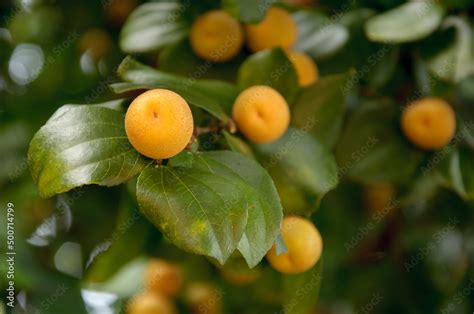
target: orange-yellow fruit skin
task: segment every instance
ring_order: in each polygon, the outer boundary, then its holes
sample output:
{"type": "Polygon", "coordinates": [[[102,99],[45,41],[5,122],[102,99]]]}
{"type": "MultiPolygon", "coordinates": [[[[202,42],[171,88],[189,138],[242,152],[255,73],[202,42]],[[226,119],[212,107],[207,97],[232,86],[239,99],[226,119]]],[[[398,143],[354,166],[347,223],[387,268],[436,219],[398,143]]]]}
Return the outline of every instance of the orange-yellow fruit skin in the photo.
{"type": "Polygon", "coordinates": [[[282,237],[289,251],[276,256],[275,244],[267,254],[267,258],[272,267],[278,271],[283,273],[292,274],[305,272],[314,266],[320,259],[322,252],[323,245],[321,235],[314,225],[309,220],[296,216],[287,216],[282,220],[281,233],[282,237]]]}
{"type": "Polygon", "coordinates": [[[177,94],[171,91],[163,89],[154,89],[146,92],[136,97],[129,107],[125,117],[125,129],[129,140],[133,147],[142,154],[150,158],[157,159],[166,159],[174,156],[183,150],[189,142],[192,136],[194,124],[192,114],[189,106],[185,100],[177,94]]]}
{"type": "Polygon", "coordinates": [[[109,34],[105,31],[101,29],[90,29],[84,33],[81,37],[79,41],[79,48],[82,53],[86,52],[90,55],[92,59],[97,60],[107,55],[113,46],[113,42],[109,34]]]}
{"type": "Polygon", "coordinates": [[[251,51],[255,52],[270,48],[280,47],[284,49],[290,49],[296,41],[298,36],[298,32],[296,24],[289,13],[281,8],[273,7],[268,10],[264,19],[259,24],[249,24],[245,26],[247,41],[247,45],[251,51]]]}
{"type": "Polygon", "coordinates": [[[435,150],[440,149],[449,143],[455,134],[456,122],[455,113],[448,103],[442,99],[436,98],[424,98],[409,105],[403,112],[401,120],[401,126],[405,135],[413,144],[422,149],[429,150],[435,150]]]}
{"type": "Polygon", "coordinates": [[[244,34],[243,29],[239,22],[225,11],[221,10],[212,10],[202,15],[193,23],[190,34],[190,40],[191,46],[196,55],[203,59],[214,62],[224,62],[229,60],[236,56],[240,51],[243,45],[244,39],[244,34]]]}
{"type": "Polygon", "coordinates": [[[286,101],[277,91],[270,87],[266,86],[253,86],[242,91],[236,99],[233,108],[232,116],[237,125],[238,129],[251,141],[255,143],[268,143],[276,140],[282,136],[288,128],[290,120],[290,112],[289,107],[286,101]]]}
{"type": "Polygon", "coordinates": [[[307,54],[299,52],[291,51],[287,53],[289,59],[292,63],[296,70],[298,77],[299,85],[303,87],[310,85],[318,80],[319,74],[318,69],[315,63],[307,54]]]}
{"type": "Polygon", "coordinates": [[[212,284],[204,282],[195,282],[190,284],[187,288],[185,296],[186,302],[189,306],[191,310],[191,313],[200,314],[217,314],[222,313],[222,302],[223,294],[212,284]]]}
{"type": "Polygon", "coordinates": [[[127,314],[176,314],[177,310],[174,304],[166,297],[160,294],[149,292],[142,292],[131,299],[128,304],[127,309],[127,314]]]}
{"type": "Polygon", "coordinates": [[[167,296],[176,296],[179,292],[181,288],[183,281],[183,275],[180,267],[172,263],[159,259],[152,259],[145,270],[143,277],[144,286],[147,290],[163,294],[167,296]]]}

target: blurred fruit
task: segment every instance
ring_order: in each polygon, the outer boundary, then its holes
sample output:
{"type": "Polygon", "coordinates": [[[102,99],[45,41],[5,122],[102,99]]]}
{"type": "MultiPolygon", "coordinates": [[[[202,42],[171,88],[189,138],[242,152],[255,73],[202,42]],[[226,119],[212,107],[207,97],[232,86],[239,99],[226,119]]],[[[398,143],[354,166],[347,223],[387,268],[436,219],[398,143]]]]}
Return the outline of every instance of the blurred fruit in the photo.
{"type": "Polygon", "coordinates": [[[244,36],[242,27],[238,21],[226,12],[221,10],[213,10],[201,15],[193,24],[191,29],[190,38],[191,46],[196,55],[205,60],[216,62],[223,62],[229,60],[237,55],[243,46],[244,36]]]}
{"type": "Polygon", "coordinates": [[[276,140],[284,134],[288,127],[290,119],[290,114],[289,107],[286,101],[277,91],[270,87],[266,86],[252,86],[241,92],[235,101],[232,114],[233,118],[236,123],[239,130],[251,141],[257,143],[268,143],[276,140]]]}
{"type": "Polygon", "coordinates": [[[456,120],[454,111],[447,102],[439,98],[424,98],[411,104],[404,110],[401,121],[402,129],[405,135],[412,143],[420,148],[427,150],[436,150],[441,148],[450,142],[454,135],[456,127],[456,120]]]}
{"type": "Polygon", "coordinates": [[[180,267],[172,263],[159,259],[152,259],[149,263],[144,273],[144,287],[148,290],[159,293],[161,293],[167,296],[176,296],[179,292],[181,288],[183,281],[183,275],[180,267]]]}
{"type": "Polygon", "coordinates": [[[257,268],[250,269],[242,267],[241,268],[235,267],[230,267],[221,269],[221,273],[224,279],[231,283],[235,285],[247,285],[252,283],[256,281],[260,276],[260,272],[257,268]]]}
{"type": "Polygon", "coordinates": [[[79,41],[79,48],[82,53],[88,53],[93,60],[97,60],[107,55],[110,51],[113,45],[113,41],[107,32],[101,29],[90,29],[84,33],[81,37],[79,41]]]}
{"type": "Polygon", "coordinates": [[[179,95],[169,90],[161,89],[154,89],[146,92],[136,97],[129,107],[125,117],[125,129],[130,142],[140,153],[150,158],[157,159],[166,159],[174,156],[183,150],[189,142],[193,133],[193,117],[189,106],[185,100],[179,95]]]}
{"type": "Polygon", "coordinates": [[[314,225],[309,220],[296,216],[287,216],[282,220],[281,233],[282,237],[287,247],[288,252],[277,255],[275,244],[267,254],[267,258],[273,268],[283,273],[292,274],[305,272],[314,266],[320,259],[322,252],[323,245],[321,235],[314,225]]]}
{"type": "Polygon", "coordinates": [[[189,285],[186,290],[185,299],[191,310],[191,313],[198,314],[215,314],[222,313],[222,301],[223,295],[213,284],[204,282],[196,282],[189,285]]]}
{"type": "Polygon", "coordinates": [[[250,50],[254,52],[270,48],[280,47],[284,49],[290,49],[296,41],[298,36],[297,26],[288,12],[280,8],[273,7],[268,10],[264,19],[259,23],[254,25],[250,24],[246,25],[245,27],[247,38],[247,44],[250,50]]]}
{"type": "Polygon", "coordinates": [[[319,75],[317,67],[314,61],[307,54],[300,52],[293,51],[289,51],[287,54],[290,60],[294,66],[297,72],[298,76],[299,85],[304,87],[312,84],[317,81],[319,75]]]}
{"type": "Polygon", "coordinates": [[[102,2],[103,4],[107,19],[112,23],[116,25],[120,25],[123,24],[132,11],[137,7],[139,1],[135,0],[107,0],[102,2]]]}
{"type": "Polygon", "coordinates": [[[156,293],[146,292],[142,292],[131,299],[127,305],[127,314],[174,314],[178,312],[174,304],[166,297],[160,294],[156,293]]]}
{"type": "Polygon", "coordinates": [[[385,215],[389,213],[392,208],[392,204],[396,195],[395,189],[393,185],[389,183],[374,183],[366,186],[364,190],[364,199],[365,205],[368,210],[370,215],[385,215]]]}

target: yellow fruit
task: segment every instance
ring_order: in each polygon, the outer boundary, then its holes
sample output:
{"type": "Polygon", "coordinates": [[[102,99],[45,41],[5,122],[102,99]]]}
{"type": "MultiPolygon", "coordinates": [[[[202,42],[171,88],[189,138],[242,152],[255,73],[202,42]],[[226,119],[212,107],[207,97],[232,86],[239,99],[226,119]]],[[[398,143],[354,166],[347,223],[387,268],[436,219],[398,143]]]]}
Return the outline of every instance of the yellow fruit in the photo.
{"type": "Polygon", "coordinates": [[[104,8],[106,15],[107,19],[113,23],[119,25],[123,23],[138,4],[138,0],[105,0],[104,8]]]}
{"type": "Polygon", "coordinates": [[[307,54],[300,52],[291,51],[287,53],[289,59],[295,67],[298,77],[299,85],[304,87],[312,84],[317,81],[319,75],[317,67],[315,63],[307,54]]]}
{"type": "Polygon", "coordinates": [[[239,130],[251,141],[257,143],[267,143],[276,140],[282,136],[288,128],[290,120],[290,113],[288,105],[286,101],[277,91],[270,87],[266,86],[252,86],[240,93],[233,106],[233,118],[236,123],[239,130]]]}
{"type": "Polygon", "coordinates": [[[390,212],[393,206],[394,198],[396,193],[395,189],[393,185],[389,183],[377,183],[375,184],[371,184],[365,187],[364,194],[364,199],[366,206],[369,211],[370,215],[379,215],[384,216],[390,212]]]}
{"type": "Polygon", "coordinates": [[[79,41],[79,48],[82,53],[88,53],[92,59],[97,60],[106,56],[109,52],[113,45],[113,41],[107,32],[101,29],[90,29],[84,33],[81,37],[79,41]]]}
{"type": "Polygon", "coordinates": [[[267,259],[273,268],[283,273],[292,274],[304,272],[313,267],[321,257],[323,245],[321,235],[314,225],[309,220],[296,216],[287,216],[282,220],[281,233],[282,237],[289,251],[276,256],[275,244],[267,254],[267,259]]]}
{"type": "Polygon", "coordinates": [[[244,36],[242,27],[238,21],[226,12],[222,10],[212,10],[199,17],[193,24],[191,28],[190,39],[191,46],[196,55],[203,59],[215,62],[224,62],[236,56],[240,51],[243,45],[244,36]]]}
{"type": "Polygon", "coordinates": [[[135,296],[131,299],[127,305],[127,313],[130,314],[176,314],[177,310],[174,304],[166,297],[160,294],[148,292],[144,292],[135,296]]]}
{"type": "Polygon", "coordinates": [[[152,259],[149,263],[144,273],[143,279],[144,281],[144,287],[148,290],[155,292],[162,293],[168,296],[175,296],[178,294],[183,282],[183,275],[181,269],[176,265],[167,261],[159,259],[152,259]]]}
{"type": "Polygon", "coordinates": [[[129,107],[125,117],[125,129],[129,140],[133,147],[142,154],[150,158],[157,159],[166,159],[174,156],[183,150],[187,145],[192,137],[193,129],[193,119],[191,111],[186,101],[179,95],[171,91],[163,89],[154,89],[146,92],[136,97],[129,107]]]}
{"type": "Polygon", "coordinates": [[[415,145],[422,149],[431,150],[439,149],[448,144],[454,135],[456,127],[455,113],[448,103],[441,99],[437,98],[424,98],[413,103],[404,110],[401,121],[402,130],[407,138],[415,145]]]}
{"type": "Polygon", "coordinates": [[[213,285],[209,283],[203,282],[198,282],[190,284],[187,288],[185,298],[187,303],[191,309],[192,313],[199,314],[215,314],[222,313],[222,302],[223,294],[213,285]]]}
{"type": "Polygon", "coordinates": [[[284,49],[288,49],[296,42],[298,35],[297,27],[290,14],[286,11],[280,8],[273,7],[268,10],[264,19],[259,23],[254,25],[250,24],[245,26],[247,38],[247,44],[250,50],[254,52],[270,48],[280,47],[284,49]]]}

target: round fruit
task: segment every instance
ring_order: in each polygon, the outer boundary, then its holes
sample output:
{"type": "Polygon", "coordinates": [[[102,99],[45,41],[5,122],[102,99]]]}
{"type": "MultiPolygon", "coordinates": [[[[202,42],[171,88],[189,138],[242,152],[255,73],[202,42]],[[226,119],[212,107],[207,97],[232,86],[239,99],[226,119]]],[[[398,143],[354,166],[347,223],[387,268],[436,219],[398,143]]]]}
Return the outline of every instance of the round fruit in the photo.
{"type": "Polygon", "coordinates": [[[413,103],[404,110],[401,121],[402,130],[407,138],[415,145],[422,149],[429,150],[434,150],[439,149],[448,144],[454,135],[456,127],[456,122],[455,113],[448,103],[441,99],[437,98],[424,98],[413,103]]]}
{"type": "Polygon", "coordinates": [[[193,24],[191,28],[190,39],[191,46],[196,55],[203,59],[215,62],[224,62],[236,56],[240,51],[243,45],[244,37],[243,30],[239,22],[225,11],[221,10],[212,10],[199,17],[193,24]]]}
{"type": "Polygon", "coordinates": [[[185,296],[186,301],[191,309],[192,313],[199,314],[215,314],[222,313],[222,293],[213,285],[209,283],[201,282],[197,282],[190,284],[187,288],[185,296]]]}
{"type": "Polygon", "coordinates": [[[125,22],[125,21],[132,11],[136,8],[138,4],[138,0],[107,0],[107,5],[103,5],[105,10],[107,19],[111,21],[113,24],[120,25],[125,22]]]}
{"type": "Polygon", "coordinates": [[[296,216],[287,216],[282,220],[281,235],[287,247],[288,252],[277,255],[275,244],[267,254],[267,258],[273,268],[283,273],[291,274],[305,272],[314,266],[321,257],[323,245],[321,235],[314,225],[309,220],[296,216]]]}
{"type": "Polygon", "coordinates": [[[233,106],[233,118],[236,123],[239,130],[250,140],[256,143],[266,143],[271,142],[281,137],[288,128],[290,120],[290,114],[289,107],[286,101],[277,91],[270,87],[266,86],[252,86],[240,93],[233,106]]]}
{"type": "Polygon", "coordinates": [[[150,158],[157,159],[166,159],[174,156],[183,150],[187,145],[192,137],[193,129],[193,119],[191,111],[186,101],[179,95],[171,91],[163,89],[154,89],[146,92],[136,97],[129,107],[125,117],[125,129],[129,140],[133,147],[142,154],[150,158]]]}
{"type": "Polygon", "coordinates": [[[299,85],[304,87],[312,84],[317,81],[319,75],[317,67],[315,63],[307,54],[299,52],[291,51],[287,53],[290,60],[294,66],[298,75],[299,85]]]}
{"type": "Polygon", "coordinates": [[[158,313],[163,314],[176,314],[177,310],[174,304],[166,297],[160,294],[153,293],[149,292],[143,292],[133,297],[129,302],[127,306],[127,314],[156,314],[158,313]]]}
{"type": "Polygon", "coordinates": [[[181,288],[183,280],[183,275],[181,269],[176,265],[160,259],[152,259],[149,263],[144,273],[144,287],[148,290],[155,292],[162,293],[168,296],[176,296],[181,288]]]}
{"type": "Polygon", "coordinates": [[[259,23],[254,25],[250,24],[245,26],[247,38],[247,45],[251,51],[255,52],[270,48],[280,47],[284,49],[288,49],[296,42],[298,34],[297,27],[290,14],[286,11],[280,8],[273,7],[268,10],[264,19],[259,23]]]}
{"type": "Polygon", "coordinates": [[[113,41],[107,32],[101,29],[90,29],[83,34],[80,39],[79,44],[80,51],[83,53],[88,53],[92,59],[97,60],[106,56],[109,52],[113,45],[113,41]]]}
{"type": "Polygon", "coordinates": [[[376,184],[371,184],[365,187],[364,194],[364,199],[366,206],[369,211],[370,215],[379,215],[383,216],[389,213],[393,207],[393,203],[396,192],[394,186],[389,183],[374,183],[376,184]]]}

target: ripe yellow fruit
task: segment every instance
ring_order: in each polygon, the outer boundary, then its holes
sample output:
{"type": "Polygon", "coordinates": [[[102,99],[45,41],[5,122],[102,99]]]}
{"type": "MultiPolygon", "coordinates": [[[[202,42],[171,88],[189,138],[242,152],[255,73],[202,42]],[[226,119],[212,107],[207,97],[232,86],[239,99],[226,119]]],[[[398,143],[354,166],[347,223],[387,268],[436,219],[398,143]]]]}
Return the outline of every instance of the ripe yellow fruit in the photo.
{"type": "Polygon", "coordinates": [[[196,55],[205,60],[216,62],[223,62],[229,60],[237,55],[240,51],[243,45],[244,39],[244,33],[242,27],[238,21],[225,11],[221,10],[212,10],[199,17],[192,25],[190,35],[190,40],[191,46],[196,55]]]}
{"type": "Polygon", "coordinates": [[[159,259],[152,259],[149,263],[144,273],[143,278],[144,282],[144,286],[147,290],[159,293],[162,293],[167,296],[176,296],[179,292],[183,282],[183,275],[180,267],[172,263],[159,259]]]}
{"type": "Polygon", "coordinates": [[[321,236],[319,232],[313,224],[309,220],[295,216],[287,216],[282,220],[281,233],[282,237],[289,251],[276,256],[276,249],[275,244],[267,254],[267,259],[273,268],[283,273],[292,274],[304,272],[313,267],[320,259],[322,252],[323,244],[321,236]]]}
{"type": "Polygon", "coordinates": [[[401,127],[406,137],[415,145],[422,149],[429,150],[434,150],[442,148],[449,143],[454,135],[456,127],[456,120],[454,111],[449,104],[442,99],[438,98],[424,98],[409,105],[403,112],[401,120],[401,127]]]}
{"type": "Polygon", "coordinates": [[[364,201],[366,206],[368,210],[371,215],[376,215],[382,217],[390,213],[390,212],[394,206],[394,198],[396,194],[395,188],[392,184],[388,183],[375,183],[366,186],[364,190],[364,201]]]}
{"type": "Polygon", "coordinates": [[[149,292],[144,292],[135,296],[131,299],[127,305],[127,313],[130,314],[176,314],[177,310],[174,304],[166,297],[160,294],[149,292]]]}
{"type": "Polygon", "coordinates": [[[315,82],[316,82],[319,76],[318,69],[314,61],[307,54],[300,52],[291,51],[287,53],[289,59],[295,67],[298,77],[299,85],[304,87],[310,85],[315,82]]]}
{"type": "Polygon", "coordinates": [[[267,143],[276,140],[282,136],[288,128],[290,120],[290,112],[289,107],[286,101],[277,91],[270,87],[266,86],[253,86],[246,89],[237,97],[233,106],[233,118],[236,123],[239,130],[251,141],[257,143],[267,143]]]}
{"type": "Polygon", "coordinates": [[[222,301],[223,295],[213,284],[204,282],[197,282],[190,284],[187,288],[185,296],[186,301],[193,313],[198,314],[215,314],[222,313],[222,301]]]}
{"type": "Polygon", "coordinates": [[[289,13],[283,9],[275,7],[268,10],[264,19],[259,23],[254,25],[250,24],[246,25],[245,27],[247,38],[247,45],[251,51],[255,52],[270,48],[280,47],[284,49],[290,49],[296,41],[298,36],[298,32],[296,24],[289,13]]]}
{"type": "Polygon", "coordinates": [[[136,97],[129,107],[125,117],[125,127],[126,133],[130,142],[137,151],[150,158],[157,159],[166,159],[174,156],[183,150],[189,142],[193,133],[193,117],[189,106],[185,100],[177,94],[171,91],[163,89],[154,89],[146,92],[136,97]]]}
{"type": "Polygon", "coordinates": [[[105,31],[101,29],[90,29],[84,33],[81,37],[79,41],[79,48],[82,53],[88,53],[93,60],[97,60],[106,56],[109,52],[113,46],[113,42],[109,34],[105,31]]]}

